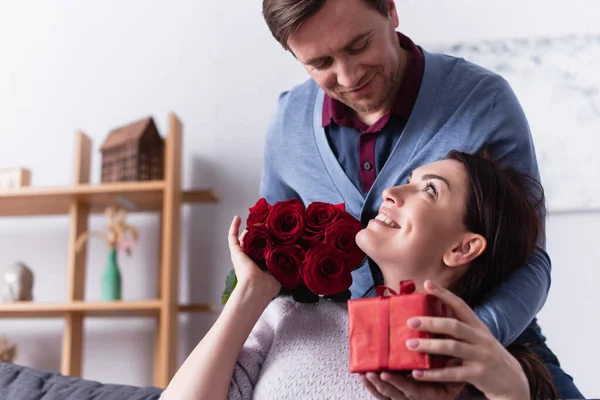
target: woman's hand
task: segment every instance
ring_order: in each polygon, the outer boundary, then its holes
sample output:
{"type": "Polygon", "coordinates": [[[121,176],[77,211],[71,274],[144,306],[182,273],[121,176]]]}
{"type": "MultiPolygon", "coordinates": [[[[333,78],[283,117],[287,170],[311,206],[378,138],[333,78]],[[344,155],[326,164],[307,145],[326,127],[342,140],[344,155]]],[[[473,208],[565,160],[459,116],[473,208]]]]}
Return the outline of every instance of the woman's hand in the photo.
{"type": "Polygon", "coordinates": [[[389,372],[378,373],[371,372],[359,375],[361,380],[369,392],[378,400],[455,400],[464,388],[464,383],[441,383],[419,382],[409,377],[389,372]]]}
{"type": "Polygon", "coordinates": [[[240,216],[235,216],[231,224],[228,237],[229,247],[231,258],[235,271],[238,283],[235,289],[241,288],[248,290],[250,294],[256,294],[273,297],[278,293],[281,288],[281,284],[269,273],[260,269],[248,255],[243,251],[239,237],[238,239],[241,220],[240,216]]]}
{"type": "Polygon", "coordinates": [[[493,336],[485,324],[479,320],[470,307],[461,299],[449,291],[436,285],[430,281],[426,281],[424,285],[426,291],[439,299],[451,309],[455,318],[425,317],[411,318],[406,324],[411,328],[436,334],[448,335],[452,338],[444,339],[411,339],[407,341],[407,346],[410,350],[432,354],[449,356],[460,361],[443,368],[427,370],[415,370],[412,374],[417,381],[440,382],[468,382],[477,388],[489,399],[529,399],[529,383],[519,363],[493,336]]]}

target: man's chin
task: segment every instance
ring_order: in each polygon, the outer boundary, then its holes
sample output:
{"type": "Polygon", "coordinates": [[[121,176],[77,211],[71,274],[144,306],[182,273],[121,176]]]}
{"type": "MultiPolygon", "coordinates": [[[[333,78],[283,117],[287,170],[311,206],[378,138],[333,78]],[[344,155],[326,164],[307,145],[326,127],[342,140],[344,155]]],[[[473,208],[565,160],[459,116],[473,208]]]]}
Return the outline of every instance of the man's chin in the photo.
{"type": "Polygon", "coordinates": [[[375,101],[366,97],[365,99],[354,100],[350,101],[345,99],[341,101],[346,105],[351,108],[356,112],[361,113],[367,113],[377,111],[381,106],[381,101],[375,101]]]}

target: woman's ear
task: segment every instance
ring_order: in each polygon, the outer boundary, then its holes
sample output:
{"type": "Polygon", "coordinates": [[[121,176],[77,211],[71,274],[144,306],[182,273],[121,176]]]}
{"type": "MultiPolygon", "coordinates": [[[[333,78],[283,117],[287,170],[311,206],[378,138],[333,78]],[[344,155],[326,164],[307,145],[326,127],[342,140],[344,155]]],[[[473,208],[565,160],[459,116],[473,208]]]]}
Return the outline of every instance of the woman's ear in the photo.
{"type": "Polygon", "coordinates": [[[443,255],[443,260],[446,265],[450,267],[460,267],[468,264],[483,253],[487,245],[486,239],[481,235],[470,232],[464,235],[461,241],[450,250],[443,255]]]}

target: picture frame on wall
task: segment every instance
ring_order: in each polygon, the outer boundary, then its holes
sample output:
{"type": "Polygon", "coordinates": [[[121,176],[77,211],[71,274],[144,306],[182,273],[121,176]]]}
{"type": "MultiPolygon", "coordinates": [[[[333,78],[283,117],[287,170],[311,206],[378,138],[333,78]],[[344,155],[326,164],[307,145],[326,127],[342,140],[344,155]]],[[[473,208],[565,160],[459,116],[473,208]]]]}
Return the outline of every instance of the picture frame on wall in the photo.
{"type": "Polygon", "coordinates": [[[441,43],[434,43],[425,47],[428,51],[439,52],[465,59],[499,74],[511,85],[529,122],[549,212],[600,211],[600,184],[596,175],[600,168],[600,158],[596,155],[600,144],[600,74],[597,69],[600,62],[600,34],[574,34],[557,37],[534,37],[441,43]]]}

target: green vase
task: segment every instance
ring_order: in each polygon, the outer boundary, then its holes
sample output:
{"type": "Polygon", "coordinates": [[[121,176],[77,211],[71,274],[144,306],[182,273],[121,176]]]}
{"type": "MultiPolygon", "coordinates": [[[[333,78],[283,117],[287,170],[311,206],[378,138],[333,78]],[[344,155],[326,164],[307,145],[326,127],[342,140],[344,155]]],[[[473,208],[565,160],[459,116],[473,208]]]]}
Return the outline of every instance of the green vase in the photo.
{"type": "Polygon", "coordinates": [[[121,276],[117,261],[117,252],[114,248],[110,250],[107,264],[102,277],[102,301],[108,301],[121,300],[121,276]]]}

